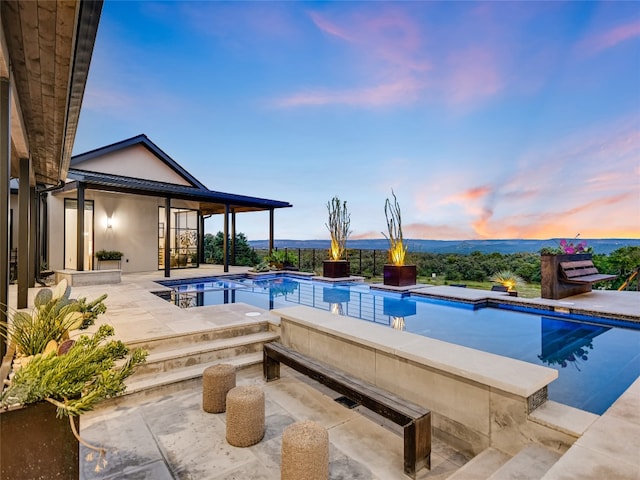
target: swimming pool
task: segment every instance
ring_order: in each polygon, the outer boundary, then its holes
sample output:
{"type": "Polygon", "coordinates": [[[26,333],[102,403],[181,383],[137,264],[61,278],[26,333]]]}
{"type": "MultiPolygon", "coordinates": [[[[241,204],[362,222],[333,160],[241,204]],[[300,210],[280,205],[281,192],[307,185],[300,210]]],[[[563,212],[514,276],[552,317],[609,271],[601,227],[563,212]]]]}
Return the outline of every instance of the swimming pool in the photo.
{"type": "Polygon", "coordinates": [[[372,290],[364,283],[354,283],[334,285],[288,275],[271,275],[258,278],[238,276],[186,280],[172,280],[158,282],[173,289],[168,299],[183,307],[243,302],[266,310],[301,304],[404,330],[410,332],[556,369],[559,373],[558,379],[549,385],[549,399],[598,414],[603,413],[640,374],[640,327],[629,322],[566,314],[520,307],[514,309],[505,303],[496,308],[451,301],[372,290]]]}

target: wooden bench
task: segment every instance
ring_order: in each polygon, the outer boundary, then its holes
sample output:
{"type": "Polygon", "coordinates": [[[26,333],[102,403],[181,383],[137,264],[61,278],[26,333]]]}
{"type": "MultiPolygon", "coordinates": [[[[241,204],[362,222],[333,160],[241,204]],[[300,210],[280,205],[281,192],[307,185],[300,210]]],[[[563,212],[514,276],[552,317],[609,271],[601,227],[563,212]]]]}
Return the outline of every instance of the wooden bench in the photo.
{"type": "Polygon", "coordinates": [[[580,260],[576,261],[560,262],[560,272],[562,281],[567,283],[582,284],[591,284],[603,281],[616,279],[617,275],[600,274],[594,265],[592,260],[580,260]]]}
{"type": "Polygon", "coordinates": [[[263,354],[263,371],[265,380],[270,381],[280,378],[280,362],[304,374],[376,413],[390,420],[404,428],[404,473],[414,478],[417,471],[424,467],[430,469],[431,439],[431,412],[425,408],[400,398],[391,393],[323,363],[306,356],[279,343],[272,342],[264,345],[263,354]]]}

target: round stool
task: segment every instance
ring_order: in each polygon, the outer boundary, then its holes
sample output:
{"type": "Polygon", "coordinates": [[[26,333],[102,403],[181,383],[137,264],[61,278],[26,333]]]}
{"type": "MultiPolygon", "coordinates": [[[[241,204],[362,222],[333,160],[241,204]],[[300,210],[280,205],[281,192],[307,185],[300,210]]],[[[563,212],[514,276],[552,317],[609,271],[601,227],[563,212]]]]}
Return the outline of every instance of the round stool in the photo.
{"type": "Polygon", "coordinates": [[[260,387],[253,385],[248,386],[239,386],[232,389],[228,392],[226,400],[226,439],[229,444],[238,447],[247,447],[256,444],[263,438],[265,431],[265,406],[264,393],[260,387]]]}
{"type": "Polygon", "coordinates": [[[236,386],[236,370],[233,365],[225,364],[217,364],[206,368],[203,373],[203,410],[209,413],[220,413],[225,411],[226,407],[226,397],[228,392],[236,386]]]}
{"type": "Polygon", "coordinates": [[[296,480],[300,479],[311,480],[327,480],[329,476],[329,442],[327,429],[318,423],[311,421],[304,421],[292,424],[283,430],[281,454],[281,480],[296,480]]]}

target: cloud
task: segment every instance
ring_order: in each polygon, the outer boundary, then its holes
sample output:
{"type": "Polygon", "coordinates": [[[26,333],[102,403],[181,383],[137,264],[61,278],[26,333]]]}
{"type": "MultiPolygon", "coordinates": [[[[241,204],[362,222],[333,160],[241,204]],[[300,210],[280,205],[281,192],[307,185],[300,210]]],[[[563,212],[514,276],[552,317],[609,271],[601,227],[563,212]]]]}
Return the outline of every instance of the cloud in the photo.
{"type": "Polygon", "coordinates": [[[415,79],[407,78],[398,80],[392,83],[357,89],[339,91],[323,90],[313,90],[294,94],[274,101],[274,105],[281,107],[316,106],[335,104],[354,106],[377,107],[388,105],[402,104],[417,100],[421,87],[415,79]]]}
{"type": "Polygon", "coordinates": [[[587,37],[579,44],[579,48],[586,54],[593,55],[605,50],[615,47],[620,44],[629,40],[640,37],[640,20],[635,21],[622,24],[612,27],[607,30],[593,34],[587,37]]]}

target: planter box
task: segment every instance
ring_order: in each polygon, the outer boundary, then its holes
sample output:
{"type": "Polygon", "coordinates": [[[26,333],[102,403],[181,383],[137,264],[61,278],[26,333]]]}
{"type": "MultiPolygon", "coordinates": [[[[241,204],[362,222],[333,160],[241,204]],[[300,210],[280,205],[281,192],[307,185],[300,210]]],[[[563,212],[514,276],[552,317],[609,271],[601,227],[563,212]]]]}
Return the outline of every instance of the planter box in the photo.
{"type": "Polygon", "coordinates": [[[384,285],[395,286],[410,286],[416,284],[417,274],[417,269],[416,265],[404,265],[400,266],[396,265],[386,264],[383,267],[383,281],[384,285]]]}
{"type": "MultiPolygon", "coordinates": [[[[0,478],[27,480],[43,479],[77,480],[79,476],[79,442],[73,435],[68,418],[64,417],[60,419],[56,417],[56,407],[45,401],[25,406],[0,411],[0,431],[2,435],[0,446],[0,478]]],[[[75,417],[76,427],[79,431],[79,418],[75,417]]]]}
{"type": "Polygon", "coordinates": [[[572,254],[550,255],[541,255],[541,297],[547,299],[561,299],[570,296],[591,292],[592,288],[592,284],[574,284],[566,283],[561,280],[561,275],[559,266],[561,262],[586,260],[591,260],[593,255],[589,254],[572,254]]]}
{"type": "Polygon", "coordinates": [[[323,263],[323,276],[329,278],[342,278],[350,276],[350,266],[349,261],[345,260],[325,260],[323,263]]]}

